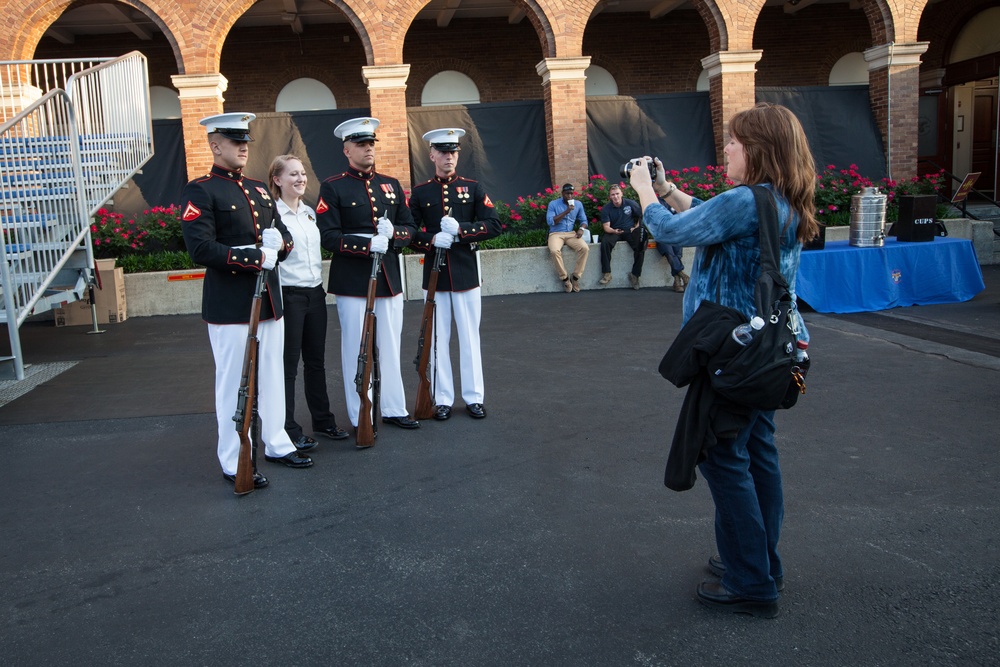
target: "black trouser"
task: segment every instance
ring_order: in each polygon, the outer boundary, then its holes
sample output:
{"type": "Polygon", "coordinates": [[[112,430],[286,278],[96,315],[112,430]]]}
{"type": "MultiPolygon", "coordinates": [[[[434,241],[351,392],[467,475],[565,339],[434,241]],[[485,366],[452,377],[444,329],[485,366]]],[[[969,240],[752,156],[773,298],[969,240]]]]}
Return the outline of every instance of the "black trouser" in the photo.
{"type": "Polygon", "coordinates": [[[618,241],[626,241],[633,250],[633,267],[631,273],[637,277],[641,276],[646,247],[646,237],[645,227],[640,226],[634,230],[620,234],[611,234],[605,233],[601,235],[601,265],[603,273],[610,273],[611,255],[618,241]]]}
{"type": "Polygon", "coordinates": [[[328,314],[325,300],[326,294],[321,285],[312,288],[282,287],[285,324],[284,359],[286,406],[285,430],[293,442],[303,435],[303,429],[295,420],[295,388],[299,359],[303,361],[305,398],[311,415],[313,431],[337,426],[335,417],[330,410],[326,381],[325,362],[326,335],[328,314]]]}

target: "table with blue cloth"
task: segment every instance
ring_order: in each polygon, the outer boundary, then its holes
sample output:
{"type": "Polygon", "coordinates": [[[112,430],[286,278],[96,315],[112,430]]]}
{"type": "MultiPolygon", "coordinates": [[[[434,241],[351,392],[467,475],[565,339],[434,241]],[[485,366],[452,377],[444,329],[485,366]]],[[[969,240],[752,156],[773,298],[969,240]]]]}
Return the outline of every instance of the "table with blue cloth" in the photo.
{"type": "Polygon", "coordinates": [[[823,250],[802,251],[796,286],[797,296],[816,311],[826,313],[847,313],[875,311],[902,306],[937,304],[967,301],[986,288],[971,240],[936,236],[932,242],[901,242],[889,236],[882,247],[855,247],[844,241],[827,242],[823,250]]]}

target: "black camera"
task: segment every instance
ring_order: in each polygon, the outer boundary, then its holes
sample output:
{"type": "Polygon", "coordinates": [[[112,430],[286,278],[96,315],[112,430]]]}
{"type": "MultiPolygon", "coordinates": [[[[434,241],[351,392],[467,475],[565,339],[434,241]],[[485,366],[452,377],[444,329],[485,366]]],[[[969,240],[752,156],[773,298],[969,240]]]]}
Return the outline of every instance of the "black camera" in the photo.
{"type": "MultiPolygon", "coordinates": [[[[621,166],[620,171],[620,178],[627,180],[630,178],[630,173],[634,165],[634,161],[629,161],[621,166]]],[[[655,182],[656,176],[656,165],[652,158],[647,164],[651,180],[655,182]]]]}

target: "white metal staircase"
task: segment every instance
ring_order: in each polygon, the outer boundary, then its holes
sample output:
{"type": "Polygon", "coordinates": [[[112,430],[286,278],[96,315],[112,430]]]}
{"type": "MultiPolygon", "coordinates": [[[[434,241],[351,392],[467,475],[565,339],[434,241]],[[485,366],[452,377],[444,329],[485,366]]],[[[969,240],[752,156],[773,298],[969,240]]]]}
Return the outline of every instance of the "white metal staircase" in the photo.
{"type": "Polygon", "coordinates": [[[0,324],[6,323],[10,341],[10,356],[0,355],[0,377],[23,379],[25,373],[18,329],[29,316],[81,299],[94,278],[94,261],[90,235],[91,217],[151,158],[153,151],[146,57],[134,52],[118,58],[101,61],[34,61],[0,62],[0,227],[3,235],[4,261],[0,263],[0,324]]]}

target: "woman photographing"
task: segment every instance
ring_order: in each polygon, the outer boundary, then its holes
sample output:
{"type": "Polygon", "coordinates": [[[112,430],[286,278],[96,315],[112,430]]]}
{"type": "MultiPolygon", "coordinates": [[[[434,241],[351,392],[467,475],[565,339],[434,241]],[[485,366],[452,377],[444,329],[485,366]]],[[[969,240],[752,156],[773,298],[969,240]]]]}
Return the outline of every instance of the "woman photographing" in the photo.
{"type": "MultiPolygon", "coordinates": [[[[783,495],[773,411],[752,411],[747,425],[732,439],[723,439],[705,450],[698,468],[708,484],[716,507],[715,526],[718,555],[709,558],[709,569],[720,579],[702,582],[696,591],[700,602],[714,608],[772,618],[778,614],[777,600],[783,587],[783,566],[777,549],[783,517],[783,495]]],[[[655,159],[656,179],[653,183],[645,159],[635,160],[630,179],[643,207],[643,220],[657,242],[697,247],[684,302],[683,318],[686,323],[703,301],[713,301],[740,311],[747,319],[757,315],[754,290],[760,271],[759,219],[752,189],[739,186],[703,202],[683,193],[666,180],[662,163],[655,159]],[[673,214],[656,195],[680,213],[673,214]]],[[[729,123],[730,138],[724,149],[728,177],[738,184],[762,185],[772,192],[777,205],[781,244],[779,265],[793,299],[802,243],[817,234],[814,203],[815,167],[803,129],[797,118],[786,107],[763,103],[735,115],[729,123]]],[[[803,322],[799,322],[800,338],[809,340],[803,322]]]]}
{"type": "Polygon", "coordinates": [[[279,266],[285,322],[284,359],[286,405],[285,429],[298,451],[308,451],[316,447],[316,441],[305,434],[295,419],[295,388],[299,359],[303,359],[305,396],[314,432],[336,440],[346,439],[349,433],[337,427],[335,417],[330,408],[326,383],[325,356],[327,321],[326,293],[322,286],[322,269],[320,238],[314,210],[302,201],[308,180],[302,160],[292,155],[281,155],[274,159],[270,167],[268,182],[276,201],[276,208],[283,222],[292,234],[294,246],[286,259],[279,266]]]}

